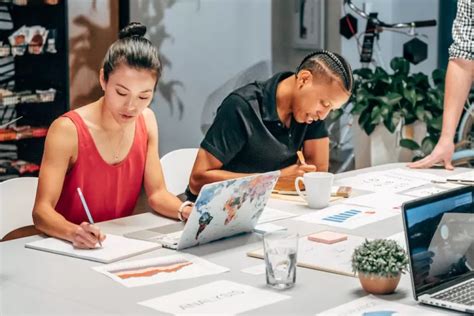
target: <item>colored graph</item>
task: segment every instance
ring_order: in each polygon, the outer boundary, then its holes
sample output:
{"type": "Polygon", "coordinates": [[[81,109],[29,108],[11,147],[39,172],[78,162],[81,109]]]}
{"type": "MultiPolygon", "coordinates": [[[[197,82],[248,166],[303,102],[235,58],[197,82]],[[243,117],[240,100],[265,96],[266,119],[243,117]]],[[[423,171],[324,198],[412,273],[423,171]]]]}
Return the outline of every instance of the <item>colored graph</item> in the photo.
{"type": "Polygon", "coordinates": [[[361,212],[360,210],[356,210],[352,209],[350,210],[344,211],[340,213],[326,217],[322,218],[322,220],[340,223],[342,223],[355,216],[358,214],[362,213],[361,212]]]}

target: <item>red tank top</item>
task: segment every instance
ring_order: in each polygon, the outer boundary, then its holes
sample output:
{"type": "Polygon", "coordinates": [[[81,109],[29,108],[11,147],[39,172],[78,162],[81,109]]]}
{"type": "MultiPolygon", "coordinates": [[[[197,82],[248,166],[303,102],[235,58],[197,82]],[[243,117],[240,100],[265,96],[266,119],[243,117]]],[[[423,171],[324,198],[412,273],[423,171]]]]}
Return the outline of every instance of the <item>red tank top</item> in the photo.
{"type": "Polygon", "coordinates": [[[103,160],[85,123],[78,113],[74,111],[63,114],[75,124],[78,135],[78,154],[76,162],[66,175],[60,197],[55,209],[69,221],[78,224],[88,220],[84,209],[77,192],[77,188],[80,187],[87,203],[94,221],[98,222],[131,215],[134,209],[142,187],[145,167],[147,148],[147,131],[143,116],[139,116],[136,122],[134,140],[131,148],[124,160],[115,165],[111,165],[103,160]]]}

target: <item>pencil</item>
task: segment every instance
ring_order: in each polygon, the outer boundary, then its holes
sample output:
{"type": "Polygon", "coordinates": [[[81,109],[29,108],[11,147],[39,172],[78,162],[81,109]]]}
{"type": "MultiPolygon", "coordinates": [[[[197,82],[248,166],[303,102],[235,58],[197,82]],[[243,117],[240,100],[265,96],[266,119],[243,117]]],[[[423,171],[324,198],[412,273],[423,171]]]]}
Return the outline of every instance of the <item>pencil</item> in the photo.
{"type": "Polygon", "coordinates": [[[306,164],[304,156],[301,150],[298,150],[297,153],[298,158],[301,164],[304,164],[302,165],[306,164]]]}
{"type": "MultiPolygon", "coordinates": [[[[94,225],[94,221],[91,214],[85,199],[83,194],[80,188],[78,186],[77,191],[79,196],[82,204],[87,216],[90,223],[94,225]]],[[[97,236],[100,247],[102,247],[101,241],[100,240],[100,236],[97,236]]]]}

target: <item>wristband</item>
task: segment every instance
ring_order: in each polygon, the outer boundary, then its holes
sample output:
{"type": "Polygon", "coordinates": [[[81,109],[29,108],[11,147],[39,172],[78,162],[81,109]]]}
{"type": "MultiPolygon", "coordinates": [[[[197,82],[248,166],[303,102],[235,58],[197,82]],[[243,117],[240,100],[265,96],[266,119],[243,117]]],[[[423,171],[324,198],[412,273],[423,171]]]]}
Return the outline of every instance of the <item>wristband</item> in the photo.
{"type": "Polygon", "coordinates": [[[184,209],[184,207],[188,206],[192,206],[194,205],[193,203],[189,201],[186,201],[182,203],[178,210],[178,219],[181,221],[185,221],[185,220],[182,215],[182,213],[184,209]]]}

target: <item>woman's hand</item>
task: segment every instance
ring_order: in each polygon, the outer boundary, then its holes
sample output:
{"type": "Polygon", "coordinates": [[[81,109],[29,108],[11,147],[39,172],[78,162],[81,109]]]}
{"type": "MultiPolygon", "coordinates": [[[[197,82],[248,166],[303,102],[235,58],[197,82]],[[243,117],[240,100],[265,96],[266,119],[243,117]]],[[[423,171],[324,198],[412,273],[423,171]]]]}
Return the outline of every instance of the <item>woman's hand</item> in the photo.
{"type": "Polygon", "coordinates": [[[189,217],[193,208],[193,205],[188,205],[183,208],[182,216],[185,222],[186,221],[189,217]]]}
{"type": "Polygon", "coordinates": [[[75,231],[73,232],[72,243],[75,248],[88,249],[96,248],[97,244],[105,239],[106,235],[102,233],[98,227],[86,222],[84,222],[77,226],[75,231]]]}

